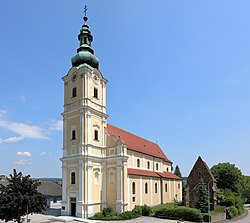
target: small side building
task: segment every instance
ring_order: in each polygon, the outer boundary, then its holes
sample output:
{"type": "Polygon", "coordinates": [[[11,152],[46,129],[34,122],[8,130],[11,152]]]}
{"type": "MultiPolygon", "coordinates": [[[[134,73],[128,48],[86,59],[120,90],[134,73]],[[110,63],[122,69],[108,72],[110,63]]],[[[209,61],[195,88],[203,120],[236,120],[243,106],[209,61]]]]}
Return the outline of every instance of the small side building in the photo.
{"type": "Polygon", "coordinates": [[[203,181],[209,190],[210,204],[211,211],[212,210],[216,207],[217,203],[217,191],[216,180],[213,175],[211,171],[207,165],[202,159],[200,156],[199,156],[190,173],[187,179],[187,187],[185,197],[185,202],[186,206],[193,207],[195,207],[196,202],[197,198],[198,188],[201,181],[203,180],[203,181]]]}
{"type": "Polygon", "coordinates": [[[41,181],[41,185],[38,186],[37,191],[41,193],[42,194],[47,196],[47,208],[61,208],[62,194],[62,186],[54,182],[50,181],[41,181]]]}

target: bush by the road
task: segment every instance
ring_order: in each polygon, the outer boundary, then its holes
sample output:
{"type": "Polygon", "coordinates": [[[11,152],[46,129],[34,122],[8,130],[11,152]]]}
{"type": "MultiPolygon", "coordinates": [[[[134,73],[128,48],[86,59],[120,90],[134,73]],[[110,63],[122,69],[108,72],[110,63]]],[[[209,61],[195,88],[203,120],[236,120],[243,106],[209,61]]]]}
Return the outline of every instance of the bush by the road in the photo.
{"type": "Polygon", "coordinates": [[[202,222],[203,217],[201,213],[198,209],[193,208],[183,207],[175,206],[177,207],[167,207],[157,210],[156,210],[154,215],[155,217],[173,219],[181,219],[187,221],[202,222]]]}

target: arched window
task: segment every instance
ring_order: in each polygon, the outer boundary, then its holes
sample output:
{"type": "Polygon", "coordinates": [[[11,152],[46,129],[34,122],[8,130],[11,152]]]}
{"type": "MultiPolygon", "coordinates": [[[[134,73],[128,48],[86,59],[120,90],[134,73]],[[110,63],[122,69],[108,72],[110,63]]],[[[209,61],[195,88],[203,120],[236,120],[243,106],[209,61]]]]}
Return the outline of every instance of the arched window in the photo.
{"type": "Polygon", "coordinates": [[[72,90],[72,98],[76,97],[77,95],[77,88],[75,86],[72,90]]]}
{"type": "Polygon", "coordinates": [[[98,130],[95,130],[94,133],[94,140],[97,140],[98,142],[98,130]]]}
{"type": "Polygon", "coordinates": [[[71,133],[71,140],[75,140],[76,138],[76,130],[74,128],[71,133]]]}
{"type": "Polygon", "coordinates": [[[156,170],[158,170],[159,166],[158,167],[158,163],[156,163],[156,170]]]}
{"type": "Polygon", "coordinates": [[[145,194],[148,194],[148,183],[146,181],[145,186],[145,194]]]}
{"type": "Polygon", "coordinates": [[[148,161],[147,164],[147,168],[150,169],[150,161],[148,161]]]}
{"type": "Polygon", "coordinates": [[[169,191],[168,190],[168,186],[166,182],[165,187],[165,192],[169,191]]]}
{"type": "Polygon", "coordinates": [[[98,89],[96,88],[94,88],[94,98],[98,99],[98,89]]]}
{"type": "Polygon", "coordinates": [[[75,178],[75,172],[72,172],[71,175],[71,184],[75,184],[76,179],[75,178]]]}
{"type": "Polygon", "coordinates": [[[169,172],[169,168],[167,167],[166,171],[169,172]]]}
{"type": "Polygon", "coordinates": [[[135,182],[133,182],[132,185],[132,194],[135,195],[136,193],[135,182]]]}
{"type": "Polygon", "coordinates": [[[140,167],[140,159],[137,159],[137,167],[140,167]]]}
{"type": "Polygon", "coordinates": [[[136,186],[134,181],[132,184],[132,202],[135,202],[135,199],[136,195],[135,197],[136,191],[136,186]]]}
{"type": "Polygon", "coordinates": [[[156,182],[155,184],[155,192],[156,194],[158,190],[158,186],[156,182]]]}

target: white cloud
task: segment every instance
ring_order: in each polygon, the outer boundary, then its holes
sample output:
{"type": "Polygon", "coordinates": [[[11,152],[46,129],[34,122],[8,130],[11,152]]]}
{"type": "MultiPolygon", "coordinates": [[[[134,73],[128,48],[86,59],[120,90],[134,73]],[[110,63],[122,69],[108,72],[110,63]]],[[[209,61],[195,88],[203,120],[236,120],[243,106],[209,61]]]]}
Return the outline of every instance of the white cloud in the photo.
{"type": "Polygon", "coordinates": [[[61,120],[52,120],[52,124],[51,122],[49,129],[51,131],[62,131],[63,129],[63,121],[61,120]]]}
{"type": "Polygon", "coordinates": [[[6,110],[1,110],[0,108],[0,117],[2,117],[6,114],[7,114],[8,111],[6,110]]]}
{"type": "Polygon", "coordinates": [[[11,137],[3,139],[0,138],[0,143],[9,143],[16,142],[20,141],[24,139],[24,136],[14,136],[16,137],[11,137]]]}
{"type": "Polygon", "coordinates": [[[38,155],[42,156],[46,156],[47,154],[47,156],[52,154],[50,153],[52,152],[43,152],[38,155]]]}
{"type": "Polygon", "coordinates": [[[0,127],[7,129],[19,134],[24,137],[38,139],[47,139],[46,131],[38,126],[36,125],[31,125],[23,123],[14,122],[2,119],[0,119],[0,127]]]}
{"type": "Polygon", "coordinates": [[[32,163],[30,161],[23,159],[19,159],[21,160],[15,161],[15,164],[22,165],[29,165],[32,163]]]}
{"type": "Polygon", "coordinates": [[[32,156],[31,152],[19,152],[21,151],[17,152],[17,156],[22,156],[31,157],[32,156]]]}

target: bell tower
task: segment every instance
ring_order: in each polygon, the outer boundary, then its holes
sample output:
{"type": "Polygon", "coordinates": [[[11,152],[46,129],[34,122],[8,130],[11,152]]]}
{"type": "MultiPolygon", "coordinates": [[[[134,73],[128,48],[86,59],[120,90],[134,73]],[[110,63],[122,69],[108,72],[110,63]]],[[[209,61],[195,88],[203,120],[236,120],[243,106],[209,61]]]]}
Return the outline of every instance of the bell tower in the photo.
{"type": "Polygon", "coordinates": [[[106,198],[106,177],[104,177],[106,169],[104,160],[106,141],[105,134],[105,130],[107,126],[106,101],[106,87],[107,81],[99,70],[99,59],[94,55],[94,51],[91,46],[93,39],[89,26],[87,24],[88,19],[86,15],[87,6],[84,9],[85,14],[82,27],[78,36],[80,44],[75,55],[71,58],[72,66],[65,77],[62,78],[64,82],[64,110],[62,114],[63,118],[63,155],[61,159],[62,163],[62,184],[63,188],[62,205],[62,215],[68,215],[86,218],[93,215],[93,213],[99,211],[105,206],[106,198]]]}

